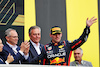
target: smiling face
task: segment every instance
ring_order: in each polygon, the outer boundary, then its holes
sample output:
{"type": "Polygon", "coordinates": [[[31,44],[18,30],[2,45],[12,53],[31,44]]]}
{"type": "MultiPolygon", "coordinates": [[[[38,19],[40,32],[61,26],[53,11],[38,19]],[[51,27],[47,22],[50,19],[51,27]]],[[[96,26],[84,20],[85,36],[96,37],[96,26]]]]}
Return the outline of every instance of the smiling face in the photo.
{"type": "Polygon", "coordinates": [[[0,38],[0,52],[2,52],[3,48],[4,44],[3,46],[2,41],[0,38]]]}
{"type": "Polygon", "coordinates": [[[11,44],[12,45],[16,45],[18,42],[18,35],[16,31],[15,30],[11,30],[8,36],[6,36],[6,38],[7,42],[11,44]]]}
{"type": "Polygon", "coordinates": [[[29,35],[30,39],[35,43],[37,44],[37,42],[38,44],[41,38],[41,34],[40,29],[36,28],[37,29],[32,29],[29,35]]]}
{"type": "Polygon", "coordinates": [[[51,39],[52,37],[52,42],[55,43],[56,43],[60,42],[62,35],[62,33],[58,33],[56,34],[52,35],[54,34],[50,34],[51,39]]]}

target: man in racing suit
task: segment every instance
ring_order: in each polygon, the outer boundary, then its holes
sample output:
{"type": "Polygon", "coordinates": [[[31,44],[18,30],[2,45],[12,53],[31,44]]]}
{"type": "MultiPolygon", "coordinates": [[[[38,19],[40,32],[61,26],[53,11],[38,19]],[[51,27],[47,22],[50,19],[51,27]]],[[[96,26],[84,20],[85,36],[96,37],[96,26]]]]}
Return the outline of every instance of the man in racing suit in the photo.
{"type": "Polygon", "coordinates": [[[96,22],[97,18],[92,17],[89,21],[87,17],[86,25],[87,24],[85,29],[84,30],[83,34],[79,37],[79,39],[72,41],[74,42],[70,42],[67,40],[62,41],[64,42],[60,42],[62,36],[62,32],[60,27],[59,26],[55,26],[51,28],[51,32],[50,37],[52,38],[51,43],[47,44],[43,47],[43,51],[42,51],[41,55],[33,59],[33,63],[34,62],[40,59],[43,59],[43,61],[41,61],[41,64],[46,65],[46,64],[49,65],[68,65],[68,67],[70,63],[70,59],[72,51],[81,46],[87,39],[90,32],[90,31],[89,27],[94,23],[96,22]]]}

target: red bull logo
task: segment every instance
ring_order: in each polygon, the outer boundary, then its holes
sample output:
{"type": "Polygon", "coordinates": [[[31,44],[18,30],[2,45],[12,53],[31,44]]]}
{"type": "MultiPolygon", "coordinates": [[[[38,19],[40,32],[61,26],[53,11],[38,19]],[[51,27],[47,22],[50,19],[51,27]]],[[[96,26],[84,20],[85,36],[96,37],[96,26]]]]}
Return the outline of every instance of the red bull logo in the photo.
{"type": "Polygon", "coordinates": [[[58,64],[62,62],[65,62],[65,58],[64,57],[62,58],[57,57],[52,60],[50,60],[50,64],[58,64]]]}

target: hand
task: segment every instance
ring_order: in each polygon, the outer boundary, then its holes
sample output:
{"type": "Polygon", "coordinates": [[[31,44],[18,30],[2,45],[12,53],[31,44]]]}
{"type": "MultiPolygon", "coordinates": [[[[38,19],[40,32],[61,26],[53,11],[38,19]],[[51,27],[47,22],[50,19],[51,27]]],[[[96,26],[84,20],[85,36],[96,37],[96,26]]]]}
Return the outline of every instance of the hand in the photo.
{"type": "Polygon", "coordinates": [[[27,47],[24,52],[25,56],[26,55],[29,53],[30,45],[29,43],[31,43],[26,41],[25,44],[26,42],[27,47]]]}
{"type": "Polygon", "coordinates": [[[26,55],[29,53],[30,45],[29,48],[28,46],[24,52],[25,56],[26,55]]]}
{"type": "Polygon", "coordinates": [[[23,42],[22,42],[20,47],[22,48],[20,49],[23,53],[29,46],[29,42],[27,41],[23,42]]]}
{"type": "Polygon", "coordinates": [[[25,49],[25,45],[24,42],[22,42],[20,48],[20,49],[23,53],[25,49]]]}
{"type": "Polygon", "coordinates": [[[6,61],[9,63],[13,62],[14,61],[14,57],[9,53],[9,54],[6,61]]]}
{"type": "Polygon", "coordinates": [[[88,19],[90,18],[87,18],[86,22],[87,26],[91,27],[90,26],[94,23],[97,22],[97,18],[92,17],[89,21],[88,19]]]}

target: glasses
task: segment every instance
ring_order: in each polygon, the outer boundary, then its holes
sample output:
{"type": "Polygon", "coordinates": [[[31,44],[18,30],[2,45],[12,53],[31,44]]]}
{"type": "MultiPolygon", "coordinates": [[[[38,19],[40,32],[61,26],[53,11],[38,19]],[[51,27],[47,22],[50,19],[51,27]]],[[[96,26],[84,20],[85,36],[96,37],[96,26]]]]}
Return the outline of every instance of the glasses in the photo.
{"type": "Polygon", "coordinates": [[[18,38],[18,36],[8,36],[14,38],[18,38]]]}

